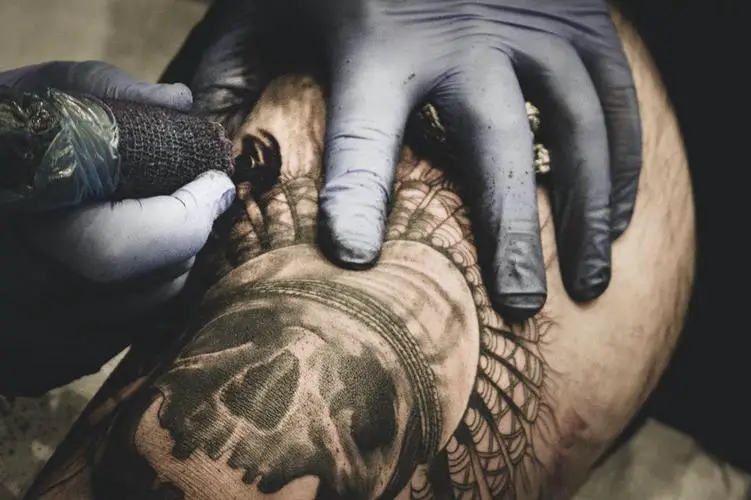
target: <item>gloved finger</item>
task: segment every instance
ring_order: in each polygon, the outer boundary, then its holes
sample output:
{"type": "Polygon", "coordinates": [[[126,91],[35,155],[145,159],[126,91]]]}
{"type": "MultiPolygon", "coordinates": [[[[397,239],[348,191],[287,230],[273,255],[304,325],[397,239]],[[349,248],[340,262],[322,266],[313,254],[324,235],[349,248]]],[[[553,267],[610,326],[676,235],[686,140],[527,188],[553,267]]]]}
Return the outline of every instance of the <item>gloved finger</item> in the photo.
{"type": "Polygon", "coordinates": [[[196,113],[218,121],[224,126],[230,136],[234,135],[245,120],[259,98],[263,90],[272,78],[271,74],[263,64],[255,47],[251,47],[251,39],[245,31],[237,31],[227,32],[205,51],[201,63],[192,76],[191,85],[197,97],[194,107],[196,113]]]}
{"type": "Polygon", "coordinates": [[[334,75],[328,109],[328,121],[325,140],[324,179],[320,196],[321,232],[323,247],[333,261],[349,268],[362,268],[372,265],[378,257],[383,242],[388,205],[394,178],[396,164],[407,118],[414,99],[415,86],[406,77],[402,79],[399,72],[390,69],[388,65],[362,64],[362,59],[351,58],[352,63],[343,62],[334,75]]]}
{"type": "Polygon", "coordinates": [[[47,87],[52,87],[63,91],[86,93],[101,98],[130,100],[188,111],[192,105],[192,94],[184,84],[150,84],[139,80],[113,65],[99,61],[76,62],[72,61],[56,61],[17,69],[12,73],[18,77],[13,79],[12,85],[32,90],[47,87]]]}
{"type": "Polygon", "coordinates": [[[443,121],[450,131],[450,138],[463,162],[462,173],[466,172],[470,191],[479,254],[493,304],[509,319],[523,319],[539,311],[546,300],[546,277],[541,244],[534,172],[532,134],[528,121],[524,99],[510,59],[498,50],[473,55],[463,66],[464,70],[457,72],[439,86],[435,96],[435,104],[444,117],[443,121]]]}
{"type": "MultiPolygon", "coordinates": [[[[202,60],[204,51],[213,46],[216,42],[227,30],[227,19],[237,19],[233,12],[227,10],[227,1],[221,0],[215,0],[211,4],[199,22],[193,27],[175,56],[168,64],[158,81],[162,83],[170,83],[181,82],[189,84],[202,60]]],[[[245,2],[249,4],[255,2],[245,2]]]]}
{"type": "Polygon", "coordinates": [[[73,63],[68,70],[67,82],[71,89],[87,92],[99,97],[104,98],[127,100],[172,108],[183,111],[187,111],[191,108],[193,100],[191,90],[185,85],[180,83],[172,84],[150,84],[135,78],[117,67],[107,63],[96,61],[84,61],[86,62],[73,63]]]}
{"type": "Polygon", "coordinates": [[[577,301],[590,301],[604,292],[610,281],[611,258],[610,209],[610,178],[608,144],[604,118],[598,95],[586,69],[573,47],[553,41],[535,44],[535,51],[522,56],[519,66],[532,90],[532,100],[539,105],[541,112],[541,136],[551,155],[552,201],[561,271],[564,284],[570,296],[577,301]]]}
{"type": "Polygon", "coordinates": [[[101,283],[119,282],[139,276],[159,268],[186,260],[196,255],[206,242],[214,220],[230,207],[235,195],[234,183],[223,172],[208,171],[170,196],[159,196],[145,199],[98,203],[58,213],[45,213],[43,218],[36,215],[28,216],[23,226],[25,236],[38,250],[55,259],[89,280],[101,283]]]}
{"type": "Polygon", "coordinates": [[[612,193],[611,198],[611,224],[613,240],[621,235],[629,225],[634,209],[642,163],[642,133],[638,100],[631,70],[618,36],[609,19],[610,27],[604,31],[610,33],[614,44],[596,43],[577,43],[576,45],[598,93],[604,114],[607,127],[610,159],[612,193]]]}
{"type": "Polygon", "coordinates": [[[169,64],[160,82],[187,82],[195,93],[194,112],[222,123],[230,136],[234,135],[245,120],[270,80],[280,72],[274,65],[288,58],[279,54],[280,48],[292,43],[300,53],[301,44],[289,41],[291,37],[280,28],[290,22],[277,22],[270,18],[271,4],[260,2],[243,2],[239,4],[233,0],[216,0],[209,8],[204,17],[193,29],[178,53],[169,64]]]}

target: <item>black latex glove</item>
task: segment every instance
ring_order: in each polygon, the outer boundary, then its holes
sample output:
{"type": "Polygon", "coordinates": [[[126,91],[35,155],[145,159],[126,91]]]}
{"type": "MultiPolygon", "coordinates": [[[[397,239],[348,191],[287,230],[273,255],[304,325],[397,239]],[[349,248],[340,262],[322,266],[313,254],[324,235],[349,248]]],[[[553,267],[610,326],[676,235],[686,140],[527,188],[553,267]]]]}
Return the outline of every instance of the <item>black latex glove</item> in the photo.
{"type": "Polygon", "coordinates": [[[268,80],[284,68],[284,59],[314,52],[325,69],[330,93],[325,149],[325,179],[321,194],[322,225],[331,259],[350,268],[363,268],[375,263],[381,247],[398,151],[409,113],[424,100],[434,103],[461,158],[462,178],[471,195],[475,233],[489,291],[500,312],[523,317],[538,311],[546,299],[546,279],[540,241],[531,133],[525,111],[525,96],[541,109],[543,139],[551,154],[552,196],[560,262],[565,287],[573,299],[586,302],[605,291],[610,281],[611,241],[627,228],[633,210],[641,162],[641,133],[637,100],[631,72],[605,2],[598,0],[498,0],[466,2],[455,0],[277,0],[227,0],[217,2],[167,73],[167,81],[196,70],[184,55],[196,49],[204,54],[192,85],[197,104],[212,112],[231,114],[236,126],[268,80]],[[201,103],[202,92],[213,86],[209,101],[201,103]]]}

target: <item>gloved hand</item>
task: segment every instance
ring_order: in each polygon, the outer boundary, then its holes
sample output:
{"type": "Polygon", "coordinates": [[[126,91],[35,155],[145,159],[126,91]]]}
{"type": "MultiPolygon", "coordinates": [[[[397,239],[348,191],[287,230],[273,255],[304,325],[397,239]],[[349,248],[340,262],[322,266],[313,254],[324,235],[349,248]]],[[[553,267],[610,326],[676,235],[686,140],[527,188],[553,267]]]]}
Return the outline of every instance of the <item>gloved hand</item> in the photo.
{"type": "MultiPolygon", "coordinates": [[[[221,172],[208,172],[171,195],[147,199],[97,203],[60,211],[23,215],[0,214],[0,299],[4,310],[0,319],[0,351],[9,354],[16,339],[53,338],[78,329],[84,324],[114,325],[145,312],[175,296],[183,286],[195,256],[207,240],[214,220],[227,209],[234,199],[235,189],[231,180],[221,172]]],[[[50,86],[61,90],[87,93],[98,97],[132,100],[182,109],[192,106],[192,94],[185,85],[156,85],[140,82],[111,65],[99,62],[54,62],[0,73],[0,85],[27,90],[50,86]]]]}
{"type": "MultiPolygon", "coordinates": [[[[539,311],[546,298],[546,278],[541,248],[531,136],[524,105],[525,97],[541,108],[542,136],[551,154],[552,198],[562,276],[569,295],[582,302],[599,296],[610,283],[611,241],[627,229],[633,210],[641,164],[641,133],[638,104],[630,69],[604,0],[493,0],[466,2],[455,0],[339,0],[301,1],[226,0],[217,2],[186,43],[184,52],[208,44],[192,90],[197,94],[214,85],[211,101],[198,104],[221,114],[253,104],[264,84],[280,70],[279,59],[316,47],[327,71],[330,94],[325,149],[325,178],[321,194],[322,225],[330,243],[330,256],[345,267],[360,268],[374,264],[381,247],[397,155],[408,115],[419,103],[428,100],[436,106],[459,156],[464,181],[470,190],[478,247],[493,302],[503,312],[523,317],[539,311]],[[276,62],[262,51],[277,50],[276,62]]],[[[177,59],[170,71],[189,71],[188,58],[177,59]]]]}

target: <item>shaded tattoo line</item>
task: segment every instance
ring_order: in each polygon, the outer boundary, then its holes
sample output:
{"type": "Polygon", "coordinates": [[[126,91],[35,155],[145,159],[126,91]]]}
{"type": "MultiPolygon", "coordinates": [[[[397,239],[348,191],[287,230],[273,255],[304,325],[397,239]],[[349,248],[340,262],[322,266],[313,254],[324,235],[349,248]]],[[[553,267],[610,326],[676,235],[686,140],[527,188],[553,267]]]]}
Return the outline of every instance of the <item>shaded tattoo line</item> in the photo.
{"type": "MultiPolygon", "coordinates": [[[[537,393],[538,402],[533,410],[523,408],[491,377],[478,368],[475,390],[470,398],[466,414],[454,433],[453,439],[431,463],[427,473],[428,479],[417,473],[411,484],[411,498],[417,500],[432,498],[481,499],[512,499],[523,497],[522,490],[536,498],[544,487],[543,476],[547,475],[545,466],[535,453],[536,441],[543,440],[540,444],[549,445],[542,427],[550,426],[550,437],[554,439],[557,432],[557,424],[547,394],[549,387],[545,381],[537,393]],[[505,433],[501,428],[501,422],[509,419],[509,414],[516,416],[515,425],[505,433]],[[493,445],[483,450],[478,445],[484,441],[488,441],[493,445]],[[537,481],[530,479],[529,475],[538,477],[537,481]]],[[[483,347],[481,353],[488,354],[483,347]]]]}
{"type": "MultiPolygon", "coordinates": [[[[395,189],[395,205],[399,202],[399,194],[411,191],[410,187],[428,186],[428,194],[418,203],[419,210],[407,215],[407,224],[403,227],[389,217],[389,240],[415,241],[427,245],[450,259],[464,275],[475,299],[482,336],[513,344],[521,353],[521,359],[515,359],[516,352],[512,349],[507,358],[496,353],[495,343],[481,342],[480,352],[488,366],[479,365],[474,390],[464,418],[454,433],[454,439],[432,462],[427,481],[413,480],[412,492],[413,498],[427,498],[450,484],[456,497],[480,498],[485,495],[514,497],[520,483],[529,481],[524,469],[539,464],[531,442],[534,438],[532,429],[550,408],[545,402],[544,396],[548,367],[540,353],[535,350],[545,333],[539,332],[530,336],[523,330],[513,331],[490,308],[478,271],[473,239],[467,224],[468,214],[458,194],[451,192],[452,184],[434,169],[426,168],[417,156],[405,158],[407,167],[399,170],[403,173],[395,189]],[[440,222],[427,231],[421,232],[416,223],[425,224],[419,217],[427,218],[428,208],[433,202],[452,207],[440,222]],[[531,359],[542,374],[531,378],[514,363],[531,364],[531,359]],[[421,166],[427,178],[408,179],[421,166]],[[512,429],[505,433],[499,427],[508,419],[512,429]],[[490,383],[481,390],[482,379],[490,383]],[[499,374],[493,370],[496,365],[501,366],[499,374]],[[443,232],[444,239],[436,237],[443,232]]],[[[233,230],[245,222],[251,223],[248,230],[232,236],[233,245],[218,239],[213,251],[219,250],[229,264],[217,268],[229,269],[273,249],[304,242],[311,235],[303,233],[299,218],[308,217],[315,224],[316,213],[296,210],[300,201],[317,202],[317,185],[315,180],[302,176],[306,181],[300,187],[303,195],[298,197],[290,186],[300,179],[284,179],[259,197],[250,196],[245,199],[243,208],[229,226],[233,230]],[[285,204],[295,205],[295,210],[289,210],[294,224],[286,226],[286,230],[294,233],[291,243],[284,238],[274,238],[271,230],[285,231],[284,225],[271,226],[269,222],[281,222],[268,210],[270,203],[285,204]],[[250,237],[256,238],[258,245],[238,251],[240,243],[250,237]],[[254,218],[261,218],[262,225],[254,224],[254,218]]],[[[527,327],[538,331],[542,323],[527,327]]],[[[211,276],[213,282],[222,276],[211,276]]],[[[211,256],[211,248],[203,256],[211,256]]],[[[391,212],[399,214],[395,206],[391,212]]]]}
{"type": "MultiPolygon", "coordinates": [[[[457,498],[486,498],[517,497],[514,476],[525,473],[514,471],[527,459],[529,466],[543,468],[543,464],[535,457],[533,441],[534,425],[538,418],[552,417],[552,408],[545,403],[545,384],[547,365],[536,346],[543,334],[540,327],[553,324],[540,316],[527,323],[537,334],[530,336],[524,329],[513,331],[489,307],[487,294],[478,275],[476,248],[467,224],[469,214],[453,183],[427,168],[420,169],[420,158],[414,157],[404,176],[400,176],[390,223],[389,239],[404,239],[422,242],[448,257],[462,273],[473,292],[481,330],[480,362],[476,383],[465,417],[453,436],[458,448],[464,448],[458,455],[450,453],[450,447],[443,451],[445,457],[434,463],[443,463],[452,481],[452,488],[457,498]],[[438,204],[444,211],[434,210],[445,215],[442,221],[416,228],[409,222],[423,219],[413,218],[406,224],[394,223],[400,218],[399,210],[428,213],[430,204],[438,204]],[[454,228],[454,240],[450,236],[436,237],[439,232],[452,233],[446,226],[465,220],[464,227],[454,228]],[[511,417],[525,422],[505,422],[514,426],[505,436],[500,426],[511,417]],[[422,195],[422,200],[409,200],[410,207],[399,203],[415,193],[422,195]],[[537,365],[530,374],[523,371],[531,365],[537,365]],[[419,189],[420,182],[428,185],[426,190],[419,189]],[[512,396],[520,387],[522,396],[512,396]],[[502,353],[498,347],[507,344],[502,353]]],[[[419,477],[412,488],[413,498],[429,498],[429,485],[419,477]]]]}
{"type": "MultiPolygon", "coordinates": [[[[389,219],[387,241],[401,240],[421,242],[448,257],[464,275],[467,282],[473,290],[484,341],[481,345],[481,359],[491,360],[486,372],[479,365],[476,385],[484,380],[496,389],[494,396],[476,386],[468,412],[475,411],[485,420],[496,443],[497,450],[480,450],[479,427],[467,424],[468,416],[456,432],[471,439],[457,439],[458,445],[472,448],[464,451],[473,456],[484,457],[459,466],[461,461],[447,460],[449,474],[452,478],[474,476],[473,482],[481,489],[488,489],[493,496],[512,494],[514,477],[520,473],[513,471],[525,460],[541,466],[534,458],[534,452],[525,445],[521,454],[518,445],[531,442],[533,430],[520,426],[505,436],[499,428],[502,419],[522,419],[529,427],[533,427],[537,419],[552,411],[544,401],[545,371],[549,369],[536,347],[541,339],[537,337],[530,339],[506,327],[490,308],[477,267],[474,242],[467,223],[469,216],[453,183],[431,168],[422,168],[427,177],[415,176],[415,170],[420,171],[421,159],[416,156],[402,158],[408,166],[400,168],[395,188],[394,202],[389,219]],[[415,206],[406,218],[406,224],[398,223],[400,198],[409,197],[418,191],[423,197],[420,201],[411,200],[415,206]],[[485,464],[482,468],[488,467],[493,460],[504,464],[496,470],[494,483],[479,486],[486,471],[466,469],[472,464],[485,464]],[[438,203],[449,210],[437,224],[427,214],[432,203],[438,203]],[[538,377],[531,377],[516,366],[517,362],[537,364],[538,377]],[[501,343],[511,343],[515,348],[501,355],[497,351],[501,343]],[[442,232],[448,234],[453,230],[460,239],[435,237],[442,232]],[[512,361],[518,349],[527,361],[512,361]],[[521,390],[516,387],[521,386],[523,394],[515,398],[508,393],[521,390]],[[496,374],[493,368],[494,363],[502,366],[496,374]],[[517,445],[512,450],[508,448],[507,441],[517,445]],[[504,376],[508,382],[504,387],[500,381],[504,376]],[[504,339],[487,343],[500,336],[504,339]],[[419,186],[426,186],[426,191],[421,191],[419,186]]],[[[291,180],[284,179],[275,189],[279,190],[290,205],[298,202],[285,187],[291,180]]],[[[458,494],[469,487],[467,480],[452,480],[453,488],[458,494]]],[[[312,182],[307,186],[310,202],[317,199],[316,184],[312,182]]],[[[419,485],[413,490],[418,497],[426,492],[426,485],[419,485]]],[[[543,224],[543,228],[552,221],[549,216],[543,224]]],[[[305,215],[315,218],[315,213],[305,215]]],[[[265,199],[272,197],[267,193],[265,199]]],[[[297,242],[306,242],[297,238],[297,242]]],[[[555,260],[555,254],[549,260],[555,260]]]]}

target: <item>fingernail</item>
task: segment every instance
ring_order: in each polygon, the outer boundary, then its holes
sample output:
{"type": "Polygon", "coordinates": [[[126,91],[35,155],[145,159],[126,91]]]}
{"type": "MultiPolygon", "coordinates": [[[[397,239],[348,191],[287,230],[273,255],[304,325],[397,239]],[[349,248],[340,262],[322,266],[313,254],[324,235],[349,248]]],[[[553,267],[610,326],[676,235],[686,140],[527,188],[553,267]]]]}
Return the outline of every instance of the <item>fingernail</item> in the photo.
{"type": "Polygon", "coordinates": [[[611,239],[614,240],[621,236],[626,230],[630,224],[634,213],[634,203],[619,202],[621,203],[616,202],[612,205],[611,212],[611,239]]]}
{"type": "Polygon", "coordinates": [[[380,190],[366,189],[353,189],[351,185],[342,187],[332,183],[322,190],[320,198],[321,227],[323,236],[322,243],[328,245],[328,254],[337,264],[353,269],[362,269],[370,267],[376,262],[380,254],[384,231],[384,222],[388,200],[380,190]]]}
{"type": "Polygon", "coordinates": [[[611,238],[614,240],[620,237],[624,233],[627,228],[629,224],[629,219],[623,217],[618,220],[614,221],[611,231],[611,238]]]}
{"type": "Polygon", "coordinates": [[[360,232],[345,228],[329,220],[321,223],[322,235],[322,244],[332,260],[336,263],[350,269],[365,269],[373,266],[380,254],[380,248],[374,242],[373,235],[367,235],[360,232]]]}
{"type": "Polygon", "coordinates": [[[179,110],[186,111],[192,107],[193,101],[192,91],[185,85],[181,83],[170,84],[170,88],[173,98],[173,107],[179,110]]]}
{"type": "Polygon", "coordinates": [[[582,302],[589,302],[599,297],[608,288],[611,277],[611,270],[610,266],[604,266],[587,278],[582,279],[580,282],[581,284],[572,296],[575,301],[582,302]]]}
{"type": "Polygon", "coordinates": [[[546,294],[510,294],[497,296],[498,305],[501,310],[499,312],[505,319],[513,321],[526,319],[532,316],[541,310],[545,303],[547,298],[546,294]]]}
{"type": "Polygon", "coordinates": [[[188,111],[192,107],[193,101],[192,93],[188,87],[182,83],[168,84],[156,84],[156,85],[143,83],[133,88],[134,90],[144,92],[147,99],[156,105],[169,107],[181,111],[188,111]]]}
{"type": "Polygon", "coordinates": [[[194,182],[198,181],[204,183],[208,181],[209,185],[203,184],[205,190],[200,191],[208,194],[208,200],[215,200],[214,205],[216,208],[214,219],[225,212],[232,204],[236,196],[236,188],[233,182],[225,173],[215,170],[210,170],[199,175],[194,182]]]}
{"type": "Polygon", "coordinates": [[[337,261],[342,265],[348,268],[358,270],[370,268],[374,265],[378,258],[380,253],[379,249],[374,247],[371,242],[358,238],[357,235],[341,235],[337,246],[336,255],[337,261]]]}
{"type": "Polygon", "coordinates": [[[360,215],[351,214],[345,216],[333,217],[324,215],[321,224],[322,245],[333,261],[338,264],[351,269],[365,269],[371,267],[378,259],[380,252],[379,244],[381,237],[380,229],[381,224],[375,223],[370,224],[366,222],[367,218],[360,215]]]}
{"type": "Polygon", "coordinates": [[[234,186],[224,192],[220,199],[219,206],[219,215],[223,213],[231,206],[235,199],[236,195],[236,190],[234,186]]]}

